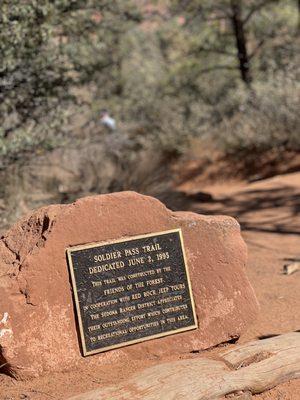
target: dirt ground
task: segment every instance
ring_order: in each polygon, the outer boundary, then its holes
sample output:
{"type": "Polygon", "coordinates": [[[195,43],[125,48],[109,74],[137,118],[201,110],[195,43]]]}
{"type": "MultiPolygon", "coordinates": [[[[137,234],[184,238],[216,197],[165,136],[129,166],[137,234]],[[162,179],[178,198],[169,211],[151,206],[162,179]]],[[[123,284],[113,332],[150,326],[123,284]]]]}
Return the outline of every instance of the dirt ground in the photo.
{"type": "MultiPolygon", "coordinates": [[[[209,203],[199,203],[193,205],[193,211],[208,214],[225,214],[233,216],[238,219],[242,229],[242,235],[248,246],[248,263],[247,274],[254,288],[261,307],[259,318],[240,339],[240,343],[246,342],[252,339],[267,335],[283,333],[300,329],[300,271],[288,276],[282,273],[283,265],[300,259],[300,172],[290,174],[279,175],[272,178],[249,184],[241,182],[226,182],[213,185],[201,186],[200,190],[210,193],[213,197],[213,201],[209,203]]],[[[300,400],[300,379],[279,386],[255,397],[259,399],[286,400],[300,400]]],[[[197,189],[197,179],[183,184],[181,189],[188,191],[197,189]]]]}
{"type": "MultiPolygon", "coordinates": [[[[300,329],[300,271],[288,276],[282,273],[283,265],[294,260],[300,260],[300,172],[283,175],[249,184],[241,181],[219,183],[206,186],[194,179],[185,182],[179,189],[188,192],[198,190],[209,192],[213,197],[213,201],[206,203],[201,202],[192,204],[191,210],[206,214],[227,214],[236,217],[241,224],[243,236],[248,246],[249,256],[247,272],[261,305],[261,310],[259,318],[240,339],[238,343],[243,343],[266,335],[283,333],[300,329]]],[[[72,395],[77,394],[124,379],[140,368],[141,360],[133,360],[129,365],[113,365],[91,370],[67,372],[44,377],[25,382],[17,382],[4,375],[0,375],[0,400],[6,400],[26,399],[31,400],[65,399],[72,395]]],[[[252,397],[261,400],[300,400],[300,379],[282,384],[262,394],[252,397]]],[[[219,348],[197,354],[187,354],[186,357],[202,357],[220,351],[219,348]]],[[[143,367],[154,364],[156,360],[143,360],[143,367]]]]}

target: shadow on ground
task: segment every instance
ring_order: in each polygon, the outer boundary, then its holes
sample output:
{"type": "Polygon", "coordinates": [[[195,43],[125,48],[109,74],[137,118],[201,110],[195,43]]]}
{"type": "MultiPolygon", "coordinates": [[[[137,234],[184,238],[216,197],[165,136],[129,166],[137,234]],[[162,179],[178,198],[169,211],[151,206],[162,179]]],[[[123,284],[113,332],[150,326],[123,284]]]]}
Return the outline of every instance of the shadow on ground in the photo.
{"type": "Polygon", "coordinates": [[[289,234],[300,235],[300,221],[299,217],[300,211],[300,188],[287,185],[278,187],[264,188],[262,184],[261,187],[234,192],[227,195],[214,196],[214,201],[206,203],[194,203],[191,210],[204,214],[225,214],[235,217],[239,222],[243,230],[249,231],[282,234],[287,235],[289,234]]]}

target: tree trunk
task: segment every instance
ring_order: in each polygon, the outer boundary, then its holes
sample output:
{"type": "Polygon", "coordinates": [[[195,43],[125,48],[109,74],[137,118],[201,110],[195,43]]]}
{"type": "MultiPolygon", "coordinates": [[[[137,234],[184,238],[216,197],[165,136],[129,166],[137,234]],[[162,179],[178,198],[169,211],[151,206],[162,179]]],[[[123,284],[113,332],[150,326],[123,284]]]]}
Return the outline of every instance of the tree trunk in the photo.
{"type": "Polygon", "coordinates": [[[300,31],[300,0],[298,0],[298,22],[297,31],[297,35],[299,35],[300,31]]]}
{"type": "Polygon", "coordinates": [[[243,19],[242,20],[242,15],[241,0],[231,0],[231,9],[232,13],[230,18],[235,37],[236,42],[237,54],[239,62],[239,68],[242,80],[249,86],[251,83],[252,79],[250,67],[250,61],[247,49],[247,42],[243,19]]]}

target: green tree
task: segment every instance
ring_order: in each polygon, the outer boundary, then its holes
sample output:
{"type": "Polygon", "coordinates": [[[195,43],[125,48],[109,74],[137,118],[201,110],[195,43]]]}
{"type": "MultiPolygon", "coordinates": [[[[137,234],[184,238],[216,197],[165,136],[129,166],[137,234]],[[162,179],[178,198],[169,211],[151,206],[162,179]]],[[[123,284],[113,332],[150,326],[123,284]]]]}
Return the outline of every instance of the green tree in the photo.
{"type": "Polygon", "coordinates": [[[14,156],[37,145],[55,141],[59,135],[70,129],[68,122],[78,113],[85,100],[81,90],[88,90],[91,99],[93,95],[95,86],[101,86],[102,96],[104,98],[119,90],[118,72],[121,60],[120,39],[125,32],[140,21],[140,15],[136,6],[129,0],[124,1],[120,0],[105,1],[89,0],[85,1],[81,0],[3,0],[0,7],[0,148],[2,156],[14,156]]]}
{"type": "Polygon", "coordinates": [[[253,60],[266,45],[279,40],[281,48],[288,44],[293,31],[297,30],[297,21],[293,14],[297,16],[297,4],[292,0],[287,1],[273,0],[218,0],[213,2],[209,1],[189,0],[178,0],[174,6],[174,13],[178,15],[183,14],[186,19],[184,27],[192,35],[191,46],[191,55],[197,55],[201,61],[205,55],[208,61],[207,67],[199,69],[199,73],[207,73],[213,70],[239,70],[240,77],[245,84],[249,86],[254,78],[253,60]],[[215,60],[209,63],[213,55],[215,60]]]}

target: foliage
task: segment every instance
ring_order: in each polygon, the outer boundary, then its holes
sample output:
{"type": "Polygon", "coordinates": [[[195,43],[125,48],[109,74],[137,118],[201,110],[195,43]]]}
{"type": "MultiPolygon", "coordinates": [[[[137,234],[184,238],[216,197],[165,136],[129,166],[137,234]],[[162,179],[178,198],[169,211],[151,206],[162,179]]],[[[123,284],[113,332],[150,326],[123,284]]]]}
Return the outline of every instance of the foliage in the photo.
{"type": "Polygon", "coordinates": [[[255,157],[271,149],[273,149],[280,153],[285,150],[289,150],[300,151],[300,138],[299,131],[300,121],[299,112],[300,72],[299,67],[284,73],[280,71],[271,76],[264,82],[259,82],[255,84],[255,98],[250,101],[245,94],[245,89],[241,87],[234,95],[239,98],[240,110],[228,118],[224,118],[221,123],[216,126],[212,135],[225,153],[237,158],[246,158],[250,153],[255,157]]]}
{"type": "MultiPolygon", "coordinates": [[[[168,167],[174,156],[185,151],[189,137],[194,136],[217,143],[223,151],[231,155],[242,154],[244,158],[253,151],[262,152],[274,147],[299,149],[299,88],[296,83],[299,76],[297,55],[299,47],[298,2],[294,0],[174,0],[149,0],[140,2],[135,0],[2,0],[0,7],[0,167],[8,168],[9,164],[46,154],[58,146],[63,146],[72,153],[72,168],[80,167],[74,178],[77,183],[93,181],[88,189],[82,187],[76,196],[87,193],[126,189],[147,190],[141,186],[141,181],[155,192],[147,174],[151,175],[164,184],[163,171],[168,175],[168,167]],[[108,108],[117,119],[118,133],[107,137],[99,127],[99,112],[100,108],[108,108]],[[89,153],[95,142],[101,147],[98,157],[89,153]],[[90,176],[85,176],[83,166],[89,166],[90,176]],[[143,159],[148,160],[144,168],[135,168],[143,163],[143,159]],[[118,157],[110,155],[118,148],[118,157]]],[[[65,197],[72,199],[72,193],[65,197]]]]}
{"type": "Polygon", "coordinates": [[[232,19],[234,15],[233,10],[236,0],[219,0],[215,2],[192,0],[172,2],[174,17],[172,23],[164,25],[159,32],[162,48],[170,66],[168,77],[168,94],[177,100],[184,112],[185,122],[190,134],[209,139],[213,138],[231,154],[238,150],[237,142],[243,143],[244,153],[253,151],[253,141],[258,140],[257,146],[265,149],[285,143],[291,145],[299,135],[298,115],[299,93],[295,84],[299,78],[297,71],[299,42],[297,1],[270,1],[266,0],[238,1],[241,13],[240,17],[243,25],[245,45],[249,62],[248,71],[251,80],[246,82],[241,71],[240,55],[232,19]],[[260,135],[252,133],[252,146],[249,140],[249,131],[245,119],[248,114],[248,121],[260,131],[260,135]],[[239,127],[231,132],[229,127],[235,119],[239,127]],[[262,131],[267,118],[269,124],[262,131]],[[275,113],[280,109],[280,115],[275,113]]]}
{"type": "Polygon", "coordinates": [[[16,155],[23,149],[48,142],[52,135],[61,135],[68,130],[68,124],[73,116],[79,112],[84,100],[78,93],[78,88],[86,87],[90,89],[90,83],[101,85],[103,98],[118,90],[118,72],[121,56],[119,45],[120,37],[140,18],[136,9],[129,1],[113,0],[108,2],[93,0],[84,1],[80,0],[44,0],[40,1],[28,0],[20,2],[16,0],[2,0],[0,12],[0,46],[1,52],[0,69],[0,142],[2,161],[4,156],[16,155]]]}

